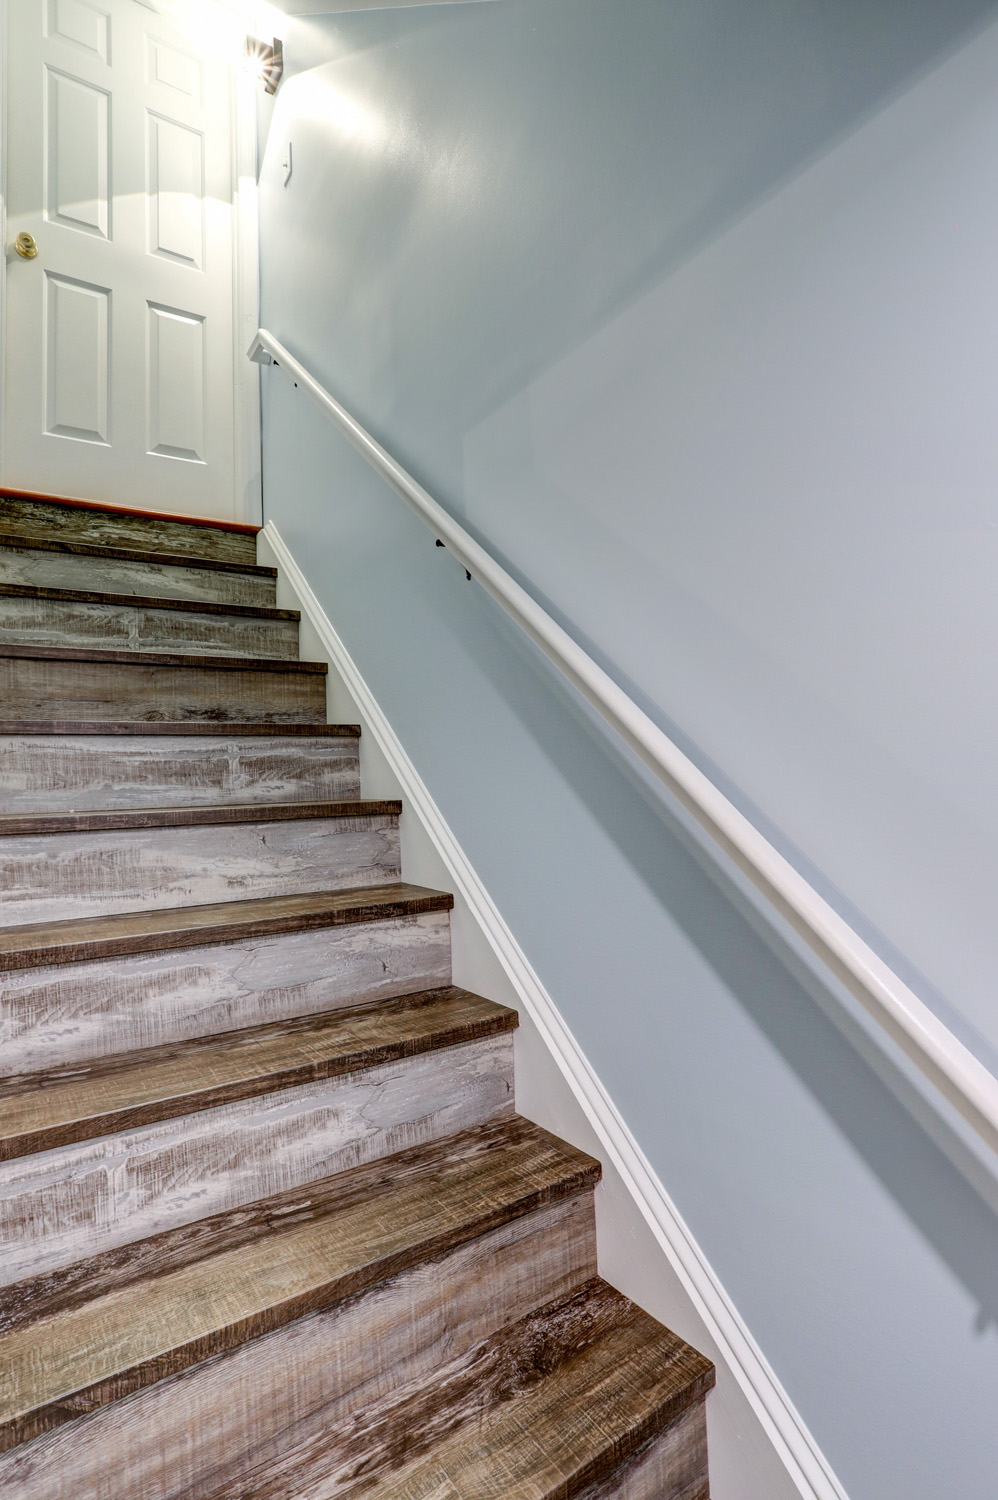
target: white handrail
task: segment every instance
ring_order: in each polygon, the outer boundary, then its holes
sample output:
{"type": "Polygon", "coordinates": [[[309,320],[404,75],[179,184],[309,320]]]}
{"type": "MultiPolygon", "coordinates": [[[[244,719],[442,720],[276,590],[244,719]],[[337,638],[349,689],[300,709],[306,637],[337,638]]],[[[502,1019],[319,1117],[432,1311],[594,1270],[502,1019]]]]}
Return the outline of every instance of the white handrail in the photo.
{"type": "Polygon", "coordinates": [[[268,330],[260,329],[248,354],[259,363],[275,363],[308,395],[509,616],[649,768],[788,923],[992,1149],[998,1150],[998,1080],[854,931],[666,735],[492,557],[361,427],[268,330]]]}

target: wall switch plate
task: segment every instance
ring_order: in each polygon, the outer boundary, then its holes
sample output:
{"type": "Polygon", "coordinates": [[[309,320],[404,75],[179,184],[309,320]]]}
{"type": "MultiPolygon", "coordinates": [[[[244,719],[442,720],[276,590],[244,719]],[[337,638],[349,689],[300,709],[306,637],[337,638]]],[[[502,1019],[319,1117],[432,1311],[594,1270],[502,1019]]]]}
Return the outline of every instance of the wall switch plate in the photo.
{"type": "Polygon", "coordinates": [[[284,187],[288,186],[292,177],[293,169],[293,160],[292,143],[289,141],[286,146],[282,162],[283,180],[284,187]]]}

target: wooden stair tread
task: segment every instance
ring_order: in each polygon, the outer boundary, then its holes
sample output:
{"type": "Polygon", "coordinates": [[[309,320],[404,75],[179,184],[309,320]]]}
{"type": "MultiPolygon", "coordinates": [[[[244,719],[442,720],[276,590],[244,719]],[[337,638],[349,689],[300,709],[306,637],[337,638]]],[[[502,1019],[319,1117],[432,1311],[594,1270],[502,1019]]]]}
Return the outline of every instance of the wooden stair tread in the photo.
{"type": "Polygon", "coordinates": [[[261,657],[238,657],[209,654],[201,655],[83,647],[41,646],[0,643],[0,658],[152,667],[157,668],[185,668],[202,671],[277,672],[326,676],[329,666],[323,662],[261,657]]]}
{"type": "Polygon", "coordinates": [[[598,1164],[532,1125],[516,1118],[349,1170],[326,1182],[223,1214],[104,1255],[59,1273],[8,1288],[0,1297],[0,1361],[6,1376],[0,1396],[0,1448],[9,1448],[73,1418],[307,1314],[332,1305],[543,1206],[591,1189],[599,1178],[598,1164]]]}
{"type": "Polygon", "coordinates": [[[372,1068],[384,1063],[516,1029],[516,1012],[452,986],[367,1005],[101,1058],[96,1061],[0,1081],[0,1160],[7,1160],[319,1080],[372,1068]]]}
{"type": "Polygon", "coordinates": [[[300,611],[272,607],[160,596],[146,596],[12,583],[0,581],[0,597],[9,597],[48,600],[57,603],[88,603],[215,615],[228,615],[245,618],[300,621],[300,611]]]}
{"type": "Polygon", "coordinates": [[[0,814],[0,838],[149,829],[159,827],[183,827],[304,820],[380,817],[400,817],[403,804],[398,800],[371,801],[354,798],[331,802],[238,803],[182,807],[124,809],[52,814],[0,814]]]}
{"type": "MultiPolygon", "coordinates": [[[[198,1500],[424,1500],[569,1500],[613,1479],[627,1461],[705,1398],[716,1378],[710,1362],[600,1279],[594,1279],[562,1302],[537,1311],[441,1369],[432,1383],[416,1390],[397,1392],[237,1478],[198,1500]]],[[[691,1498],[707,1500],[705,1475],[691,1498]]]]}
{"type": "Polygon", "coordinates": [[[0,972],[243,940],[250,938],[372,921],[452,909],[453,895],[400,882],[383,885],[177,908],[161,909],[0,928],[0,972]]]}
{"type": "Polygon", "coordinates": [[[276,567],[191,555],[117,547],[91,543],[74,542],[49,537],[2,532],[0,536],[0,549],[7,549],[56,552],[73,555],[96,557],[163,566],[242,574],[263,578],[277,578],[276,567]]]}
{"type": "Polygon", "coordinates": [[[175,526],[202,528],[255,537],[263,528],[254,523],[146,508],[125,506],[83,498],[71,497],[42,492],[5,487],[0,490],[0,501],[29,502],[51,507],[55,510],[94,512],[114,519],[160,522],[175,526]]]}
{"type": "Polygon", "coordinates": [[[91,720],[0,720],[0,736],[32,736],[47,735],[88,736],[93,735],[124,736],[137,735],[213,737],[226,736],[272,737],[361,737],[361,725],[297,722],[210,720],[91,720]]]}
{"type": "Polygon", "coordinates": [[[255,562],[258,525],[107,504],[103,502],[48,495],[30,491],[6,489],[0,495],[0,532],[80,541],[108,545],[141,545],[153,549],[166,546],[171,552],[184,551],[200,556],[219,557],[239,562],[255,562]]]}

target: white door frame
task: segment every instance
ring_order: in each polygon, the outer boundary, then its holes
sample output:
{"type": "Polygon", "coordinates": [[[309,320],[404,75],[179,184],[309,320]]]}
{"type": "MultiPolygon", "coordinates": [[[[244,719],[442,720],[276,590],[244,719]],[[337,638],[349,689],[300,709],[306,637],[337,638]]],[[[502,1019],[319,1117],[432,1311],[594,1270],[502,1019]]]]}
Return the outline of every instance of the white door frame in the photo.
{"type": "Polygon", "coordinates": [[[0,469],[4,458],[6,393],[7,272],[7,174],[8,26],[8,0],[0,0],[0,252],[0,352],[0,469]]]}
{"type": "Polygon", "coordinates": [[[262,476],[262,429],[260,367],[247,356],[259,324],[259,289],[258,152],[256,80],[238,68],[233,68],[232,111],[234,218],[233,247],[233,296],[234,460],[236,519],[249,524],[263,524],[262,476]]]}
{"type": "MultiPolygon", "coordinates": [[[[247,351],[259,325],[259,243],[257,197],[257,129],[255,80],[233,66],[232,108],[233,258],[233,328],[235,521],[256,525],[262,524],[261,403],[259,367],[247,358],[247,351]]],[[[7,200],[8,0],[0,0],[0,236],[3,252],[0,256],[0,463],[3,457],[5,401],[7,310],[7,200]]]]}

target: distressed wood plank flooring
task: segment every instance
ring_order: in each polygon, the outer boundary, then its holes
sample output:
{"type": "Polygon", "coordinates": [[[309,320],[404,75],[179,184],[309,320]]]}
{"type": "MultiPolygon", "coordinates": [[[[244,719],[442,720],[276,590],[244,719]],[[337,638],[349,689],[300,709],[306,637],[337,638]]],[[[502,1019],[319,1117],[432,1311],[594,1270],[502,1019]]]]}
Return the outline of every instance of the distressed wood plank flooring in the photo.
{"type": "Polygon", "coordinates": [[[35,1072],[160,1045],[388,999],[421,990],[442,988],[450,984],[449,898],[429,893],[393,912],[391,905],[358,907],[355,922],[346,910],[328,925],[190,948],[53,967],[8,971],[0,984],[0,1077],[35,1072]]]}
{"type": "Polygon", "coordinates": [[[42,646],[125,650],[180,654],[197,653],[295,659],[298,648],[298,613],[289,611],[207,603],[197,606],[181,600],[165,601],[79,591],[28,589],[22,586],[0,584],[0,642],[42,646]]]}
{"type": "Polygon", "coordinates": [[[285,1021],[98,1060],[40,1074],[0,1079],[0,1161],[111,1133],[328,1078],[511,1030],[516,1024],[515,1013],[452,986],[367,1007],[285,1021]]]}
{"type": "Polygon", "coordinates": [[[50,542],[0,535],[0,580],[8,583],[72,589],[83,586],[96,591],[198,601],[226,602],[250,606],[274,607],[276,592],[276,569],[218,564],[201,559],[178,557],[167,559],[160,554],[120,549],[70,548],[50,542]]]}
{"type": "Polygon", "coordinates": [[[56,719],[28,720],[0,718],[0,737],[18,735],[85,736],[178,736],[189,737],[230,736],[236,732],[241,739],[248,736],[279,737],[283,740],[298,737],[360,737],[360,726],[351,724],[333,724],[318,721],[275,725],[271,722],[246,720],[234,727],[226,722],[181,720],[171,721],[56,719]]]}
{"type": "MultiPolygon", "coordinates": [[[[177,553],[161,548],[126,547],[79,540],[0,532],[0,548],[57,554],[67,557],[102,558],[117,561],[141,562],[154,567],[178,566],[190,571],[239,574],[249,576],[275,578],[277,569],[260,565],[253,561],[236,561],[193,554],[177,553]]],[[[75,569],[71,575],[77,584],[85,577],[85,570],[75,569]]]]}
{"type": "Polygon", "coordinates": [[[586,1193],[512,1221],[453,1250],[444,1261],[419,1264],[361,1295],[316,1313],[111,1404],[0,1455],[0,1491],[6,1500],[120,1500],[124,1496],[153,1500],[202,1500],[214,1487],[281,1457],[292,1439],[300,1443],[393,1390],[435,1380],[442,1366],[533,1311],[569,1296],[597,1270],[592,1196],[586,1193]],[[108,1493],[108,1452],[116,1453],[115,1489],[108,1493]],[[128,1423],[129,1442],[121,1443],[121,1421],[128,1423]],[[440,1275],[446,1275],[446,1297],[440,1297],[440,1275]]]}
{"type": "Polygon", "coordinates": [[[306,723],[323,718],[325,711],[325,671],[318,664],[257,658],[172,656],[154,653],[75,651],[63,647],[54,655],[49,648],[0,646],[0,702],[5,720],[119,719],[125,701],[134,720],[214,720],[236,724],[241,720],[306,723]]]}
{"type": "MultiPolygon", "coordinates": [[[[601,1281],[592,1280],[563,1302],[539,1310],[443,1369],[431,1386],[396,1393],[283,1455],[281,1459],[216,1490],[205,1500],[339,1500],[373,1493],[383,1500],[436,1500],[441,1497],[473,1497],[477,1500],[537,1500],[591,1491],[634,1457],[647,1461],[649,1446],[707,1394],[714,1381],[711,1364],[601,1281]]],[[[688,1428],[682,1433],[686,1444],[697,1441],[688,1428]]],[[[708,1493],[701,1473],[699,1497],[708,1493]]]]}
{"type": "Polygon", "coordinates": [[[434,892],[400,882],[386,885],[316,892],[177,909],[157,910],[0,929],[0,971],[41,967],[250,938],[420,913],[427,910],[450,910],[454,899],[447,893],[434,892]]]}
{"type": "Polygon", "coordinates": [[[0,531],[66,541],[108,546],[135,545],[140,541],[152,551],[184,552],[198,558],[213,558],[246,564],[256,563],[256,528],[240,524],[215,524],[151,514],[131,514],[94,504],[66,504],[23,494],[7,493],[0,495],[0,531]]]}
{"type": "Polygon", "coordinates": [[[33,1287],[10,1287],[0,1298],[0,1358],[6,1375],[0,1398],[0,1451],[78,1415],[395,1276],[416,1262],[440,1257],[462,1243],[520,1216],[595,1186],[599,1166],[535,1129],[516,1123],[449,1142],[444,1148],[394,1157],[389,1171],[379,1162],[299,1192],[144,1243],[134,1256],[109,1256],[33,1287]]]}
{"type": "Polygon", "coordinates": [[[11,734],[0,729],[0,807],[4,815],[23,812],[50,813],[128,808],[215,806],[250,802],[329,802],[360,798],[359,745],[357,736],[301,735],[291,740],[268,726],[268,735],[250,734],[240,730],[201,736],[199,744],[179,734],[132,734],[124,742],[116,735],[11,734]]]}
{"type": "Polygon", "coordinates": [[[499,1034],[400,1057],[393,1061],[221,1105],[0,1163],[0,1284],[14,1283],[215,1213],[327,1177],[333,1173],[509,1114],[513,1108],[512,1033],[499,1034]]]}
{"type": "Polygon", "coordinates": [[[61,813],[0,814],[0,839],[38,835],[145,830],[151,828],[184,828],[214,825],[235,825],[262,821],[282,821],[316,819],[348,819],[380,816],[399,817],[403,806],[398,800],[351,800],[287,803],[275,805],[235,804],[220,806],[163,808],[151,807],[61,813]]]}
{"type": "MultiPolygon", "coordinates": [[[[386,884],[400,877],[399,814],[393,809],[367,811],[364,803],[347,801],[332,816],[320,810],[309,816],[280,803],[273,812],[254,806],[251,817],[226,819],[227,809],[194,809],[211,815],[173,823],[166,812],[150,824],[115,829],[0,837],[0,875],[5,897],[0,914],[0,926],[34,924],[57,919],[61,913],[83,917],[138,911],[146,907],[172,908],[233,900],[307,893],[324,884],[328,888],[386,884]]],[[[80,816],[112,819],[133,814],[95,814],[80,816]]]]}
{"type": "MultiPolygon", "coordinates": [[[[248,605],[183,598],[167,598],[155,595],[118,594],[86,588],[58,588],[0,582],[0,600],[5,598],[66,604],[86,603],[140,609],[144,608],[170,614],[190,614],[199,617],[221,616],[243,619],[300,623],[300,611],[257,605],[248,605]]],[[[59,612],[52,610],[53,617],[59,612]]]]}
{"type": "Polygon", "coordinates": [[[276,608],[276,570],[256,565],[254,529],[0,492],[0,1477],[5,1500],[709,1500],[704,1403],[714,1378],[710,1363],[597,1278],[594,1197],[599,1165],[513,1113],[513,1012],[452,984],[448,895],[402,882],[398,802],[362,799],[357,726],[326,724],[326,666],[298,659],[298,613],[276,608]]]}

